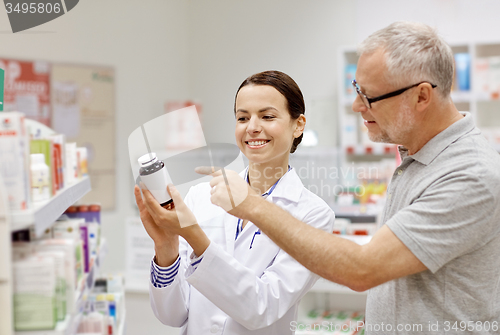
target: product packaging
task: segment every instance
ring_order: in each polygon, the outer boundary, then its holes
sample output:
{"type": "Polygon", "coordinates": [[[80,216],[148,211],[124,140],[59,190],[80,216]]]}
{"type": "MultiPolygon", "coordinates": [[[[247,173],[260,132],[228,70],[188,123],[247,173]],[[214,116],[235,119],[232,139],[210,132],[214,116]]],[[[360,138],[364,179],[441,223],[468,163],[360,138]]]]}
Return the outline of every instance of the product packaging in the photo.
{"type": "Polygon", "coordinates": [[[56,172],[53,161],[54,161],[53,156],[53,148],[51,140],[40,139],[38,140],[32,140],[30,143],[30,148],[31,154],[35,154],[39,153],[44,154],[45,158],[45,162],[48,167],[50,176],[49,178],[50,188],[50,195],[52,196],[56,194],[57,188],[55,177],[56,172]]]}
{"type": "Polygon", "coordinates": [[[97,256],[98,249],[100,244],[100,226],[98,223],[92,222],[86,222],[87,227],[88,231],[88,243],[89,263],[89,267],[93,267],[92,266],[97,256]]]}
{"type": "Polygon", "coordinates": [[[37,330],[54,329],[57,321],[56,290],[57,271],[54,257],[39,255],[13,262],[13,279],[14,323],[14,328],[18,331],[37,330]]]}
{"type": "Polygon", "coordinates": [[[333,229],[333,234],[343,235],[346,234],[346,229],[349,224],[350,226],[350,220],[341,218],[335,218],[333,229]]]}
{"type": "Polygon", "coordinates": [[[53,237],[51,228],[47,228],[43,231],[41,235],[37,235],[35,230],[35,226],[33,224],[29,229],[29,241],[35,241],[52,239],[53,237]]]}
{"type": "Polygon", "coordinates": [[[100,224],[101,224],[101,205],[99,204],[90,204],[89,206],[88,219],[89,217],[88,222],[96,222],[100,224]]]}
{"type": "Polygon", "coordinates": [[[15,211],[27,209],[31,207],[31,185],[29,169],[30,165],[29,154],[29,138],[26,130],[24,114],[17,112],[0,112],[0,170],[6,189],[9,209],[15,211]]]}
{"type": "Polygon", "coordinates": [[[52,229],[54,238],[68,238],[82,241],[83,260],[83,269],[85,273],[89,273],[89,264],[90,256],[89,252],[88,235],[88,228],[86,223],[83,218],[67,218],[61,217],[56,222],[52,229]]]}
{"type": "Polygon", "coordinates": [[[66,219],[66,220],[59,218],[52,227],[52,233],[54,239],[67,239],[80,240],[80,225],[85,223],[83,219],[66,219]]]}
{"type": "Polygon", "coordinates": [[[344,117],[344,124],[343,129],[341,133],[342,138],[342,142],[344,146],[356,146],[358,143],[358,133],[357,135],[358,128],[357,130],[358,120],[357,115],[355,115],[351,113],[347,113],[344,117]]]}
{"type": "Polygon", "coordinates": [[[500,99],[500,56],[495,56],[493,57],[489,57],[489,61],[490,81],[489,79],[490,85],[490,99],[500,99]]]}
{"type": "Polygon", "coordinates": [[[67,185],[71,185],[77,182],[79,178],[79,168],[77,159],[76,148],[76,143],[73,142],[65,144],[66,167],[65,172],[65,178],[67,185]]]}
{"type": "Polygon", "coordinates": [[[347,64],[345,68],[345,90],[346,96],[351,98],[356,96],[357,92],[354,89],[352,82],[355,78],[355,74],[357,69],[357,65],[355,64],[347,64]]]}
{"type": "Polygon", "coordinates": [[[58,135],[53,135],[48,138],[52,141],[55,154],[55,161],[57,169],[56,170],[56,177],[58,185],[58,189],[63,189],[64,185],[65,155],[65,142],[66,142],[64,134],[56,134],[58,135]]]}
{"type": "Polygon", "coordinates": [[[490,77],[489,62],[489,58],[477,58],[475,61],[475,70],[474,85],[476,94],[478,99],[489,99],[490,91],[490,77]]]}
{"type": "Polygon", "coordinates": [[[457,53],[453,56],[455,57],[456,73],[456,79],[457,83],[456,87],[461,91],[470,91],[470,63],[471,61],[469,53],[457,53]]]}
{"type": "Polygon", "coordinates": [[[24,242],[15,241],[17,242],[12,242],[12,260],[15,261],[27,258],[33,255],[35,251],[33,243],[22,241],[24,242]]]}
{"type": "Polygon", "coordinates": [[[0,69],[0,111],[3,111],[4,99],[4,81],[5,71],[2,69],[0,69]]]}
{"type": "Polygon", "coordinates": [[[78,158],[81,174],[83,176],[87,176],[88,174],[88,152],[86,147],[78,147],[76,148],[77,156],[77,160],[78,158]]]}
{"type": "Polygon", "coordinates": [[[33,202],[37,202],[49,200],[51,195],[50,192],[50,173],[49,168],[45,162],[45,155],[41,153],[30,154],[31,160],[31,176],[32,198],[33,202]]]}
{"type": "Polygon", "coordinates": [[[54,258],[56,271],[56,294],[55,296],[57,313],[57,320],[60,321],[64,320],[66,315],[67,309],[67,298],[66,285],[67,287],[66,278],[64,265],[65,263],[65,256],[64,252],[60,251],[39,251],[36,255],[40,255],[54,258]]]}
{"type": "Polygon", "coordinates": [[[81,240],[63,239],[53,239],[49,240],[38,241],[35,245],[35,251],[63,251],[65,254],[65,265],[67,301],[67,311],[71,314],[75,312],[76,308],[76,303],[74,293],[77,289],[83,285],[83,253],[81,240]]]}

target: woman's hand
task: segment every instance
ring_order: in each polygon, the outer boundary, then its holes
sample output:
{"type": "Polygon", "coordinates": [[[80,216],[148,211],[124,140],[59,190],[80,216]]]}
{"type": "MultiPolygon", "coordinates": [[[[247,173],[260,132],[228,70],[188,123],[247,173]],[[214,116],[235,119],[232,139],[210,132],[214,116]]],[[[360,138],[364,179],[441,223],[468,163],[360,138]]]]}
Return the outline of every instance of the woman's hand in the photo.
{"type": "Polygon", "coordinates": [[[177,241],[180,234],[192,247],[196,255],[201,255],[209,245],[210,241],[198,224],[194,215],[184,202],[180,194],[174,186],[169,184],[167,190],[173,201],[173,206],[170,208],[163,208],[147,189],[143,189],[144,201],[144,207],[148,215],[144,214],[147,219],[151,218],[156,227],[168,234],[177,236],[177,241]]]}
{"type": "MultiPolygon", "coordinates": [[[[158,265],[166,267],[174,263],[178,256],[179,248],[179,235],[172,231],[158,225],[151,215],[146,206],[146,204],[141,195],[141,191],[137,185],[134,188],[135,199],[140,212],[140,218],[148,234],[153,240],[155,245],[156,261],[158,265]]],[[[144,191],[152,197],[149,191],[144,191]]]]}

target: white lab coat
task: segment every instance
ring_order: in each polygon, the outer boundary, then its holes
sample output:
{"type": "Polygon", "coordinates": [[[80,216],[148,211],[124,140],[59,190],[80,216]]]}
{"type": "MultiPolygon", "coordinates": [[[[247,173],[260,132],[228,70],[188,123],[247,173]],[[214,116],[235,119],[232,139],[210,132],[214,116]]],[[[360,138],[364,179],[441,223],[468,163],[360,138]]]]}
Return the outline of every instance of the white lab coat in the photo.
{"type": "MultiPolygon", "coordinates": [[[[185,201],[196,217],[198,222],[212,242],[203,255],[203,259],[196,269],[191,265],[192,248],[181,237],[180,248],[181,261],[178,274],[170,286],[156,289],[150,282],[150,302],[156,317],[164,324],[182,328],[181,334],[194,335],[215,334],[236,335],[257,334],[262,335],[293,334],[290,323],[296,319],[299,301],[319,277],[301,265],[263,234],[255,234],[259,229],[249,221],[235,242],[235,236],[238,219],[210,202],[210,187],[206,182],[190,189],[185,201]]],[[[272,194],[266,199],[286,210],[298,219],[324,231],[332,232],[335,214],[323,200],[305,188],[293,168],[282,177],[272,194]]]]}

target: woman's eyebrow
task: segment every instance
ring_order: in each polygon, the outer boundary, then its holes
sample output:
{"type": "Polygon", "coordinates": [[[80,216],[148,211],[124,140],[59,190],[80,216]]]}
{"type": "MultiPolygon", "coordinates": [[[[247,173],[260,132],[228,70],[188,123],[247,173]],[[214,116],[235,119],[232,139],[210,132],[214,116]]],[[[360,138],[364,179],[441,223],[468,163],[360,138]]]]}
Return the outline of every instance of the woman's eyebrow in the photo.
{"type": "Polygon", "coordinates": [[[277,109],[273,107],[269,106],[264,108],[263,108],[259,110],[259,113],[267,111],[271,109],[278,111],[277,110],[277,109]]]}
{"type": "MultiPolygon", "coordinates": [[[[276,110],[277,112],[277,109],[271,106],[267,106],[269,107],[265,107],[259,110],[258,113],[266,112],[267,111],[273,109],[271,110],[276,110]]],[[[250,113],[246,110],[242,109],[238,109],[236,112],[236,113],[240,112],[241,113],[250,113]]]]}

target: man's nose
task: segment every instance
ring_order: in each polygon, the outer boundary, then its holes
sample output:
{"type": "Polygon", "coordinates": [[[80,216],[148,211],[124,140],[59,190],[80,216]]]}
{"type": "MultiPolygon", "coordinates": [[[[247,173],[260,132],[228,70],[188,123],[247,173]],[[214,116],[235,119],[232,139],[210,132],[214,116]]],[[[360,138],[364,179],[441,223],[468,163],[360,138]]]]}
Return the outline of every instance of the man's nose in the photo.
{"type": "Polygon", "coordinates": [[[352,104],[352,108],[353,112],[366,112],[368,109],[364,103],[359,95],[360,94],[357,94],[355,99],[352,104]]]}

